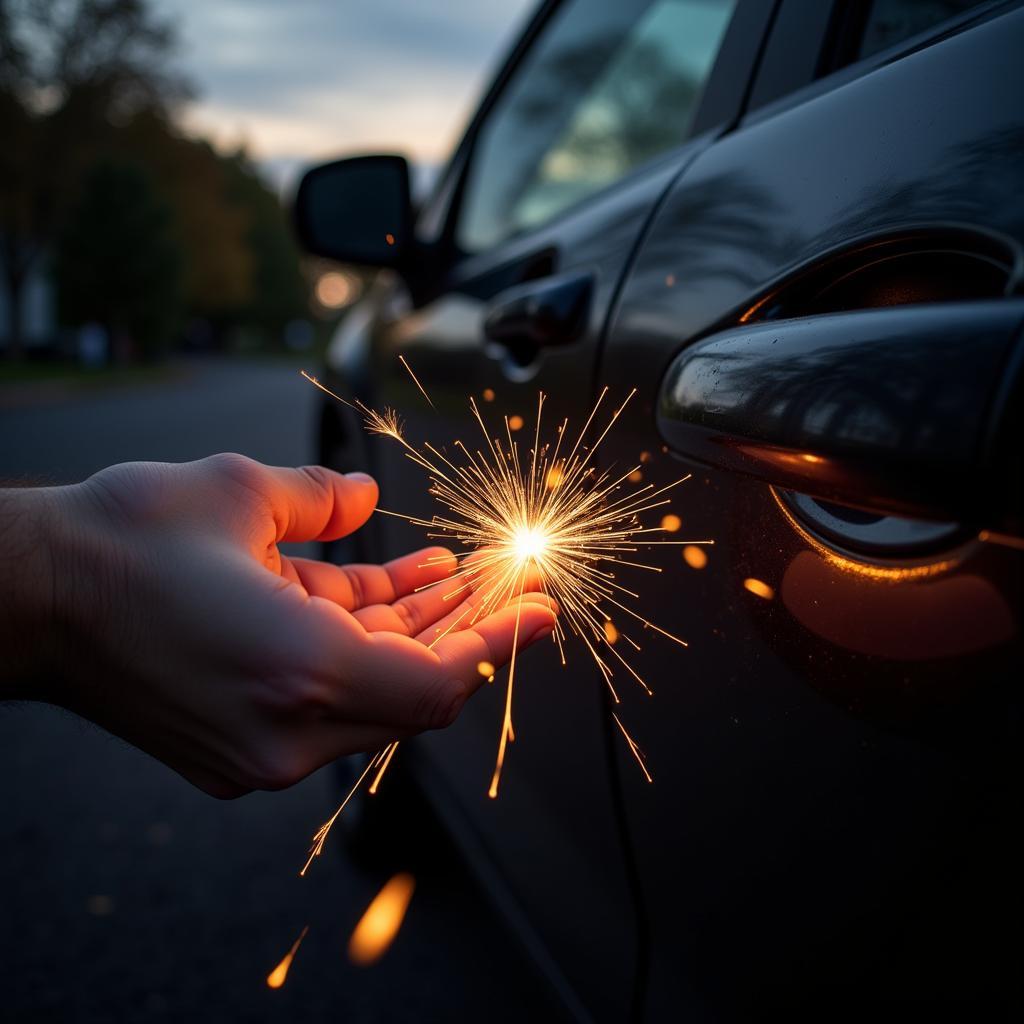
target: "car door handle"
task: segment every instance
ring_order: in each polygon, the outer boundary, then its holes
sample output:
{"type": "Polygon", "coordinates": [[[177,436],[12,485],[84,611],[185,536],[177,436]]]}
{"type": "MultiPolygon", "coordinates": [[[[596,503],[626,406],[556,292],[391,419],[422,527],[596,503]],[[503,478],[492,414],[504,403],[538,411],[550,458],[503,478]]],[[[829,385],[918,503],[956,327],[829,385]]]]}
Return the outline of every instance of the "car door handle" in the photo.
{"type": "Polygon", "coordinates": [[[488,340],[516,352],[521,357],[535,356],[541,348],[572,343],[581,336],[587,325],[593,288],[593,276],[587,272],[548,277],[524,283],[504,291],[495,298],[485,314],[484,332],[488,340]]]}
{"type": "Polygon", "coordinates": [[[664,441],[679,454],[813,496],[882,513],[957,522],[1017,534],[1022,533],[1020,429],[1024,394],[1024,346],[1020,343],[1024,298],[888,307],[753,324],[724,331],[689,345],[670,365],[659,394],[657,419],[664,441]]]}

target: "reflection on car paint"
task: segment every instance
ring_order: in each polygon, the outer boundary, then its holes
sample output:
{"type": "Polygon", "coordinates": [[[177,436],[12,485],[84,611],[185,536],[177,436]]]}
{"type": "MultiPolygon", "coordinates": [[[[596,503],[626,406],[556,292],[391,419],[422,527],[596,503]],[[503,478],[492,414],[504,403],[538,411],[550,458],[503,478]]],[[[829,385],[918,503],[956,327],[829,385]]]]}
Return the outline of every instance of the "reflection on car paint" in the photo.
{"type": "Polygon", "coordinates": [[[803,550],[789,563],[782,580],[781,595],[784,605],[803,626],[832,643],[852,651],[900,661],[922,661],[970,654],[1008,642],[1016,634],[1016,622],[1008,604],[990,582],[976,574],[958,574],[937,579],[917,579],[900,584],[846,572],[814,551],[803,550]]]}

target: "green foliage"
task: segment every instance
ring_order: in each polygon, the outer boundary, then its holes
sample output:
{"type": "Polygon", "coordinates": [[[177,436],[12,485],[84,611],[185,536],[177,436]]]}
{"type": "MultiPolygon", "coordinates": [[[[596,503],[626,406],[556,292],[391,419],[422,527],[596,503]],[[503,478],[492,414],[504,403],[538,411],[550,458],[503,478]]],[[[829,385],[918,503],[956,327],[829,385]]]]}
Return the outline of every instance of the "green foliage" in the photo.
{"type": "Polygon", "coordinates": [[[62,317],[69,323],[101,322],[110,332],[115,352],[129,344],[148,359],[164,353],[181,323],[184,311],[182,288],[183,251],[173,235],[171,208],[158,192],[147,174],[137,165],[104,161],[97,163],[86,178],[81,195],[59,239],[55,271],[62,317]]]}

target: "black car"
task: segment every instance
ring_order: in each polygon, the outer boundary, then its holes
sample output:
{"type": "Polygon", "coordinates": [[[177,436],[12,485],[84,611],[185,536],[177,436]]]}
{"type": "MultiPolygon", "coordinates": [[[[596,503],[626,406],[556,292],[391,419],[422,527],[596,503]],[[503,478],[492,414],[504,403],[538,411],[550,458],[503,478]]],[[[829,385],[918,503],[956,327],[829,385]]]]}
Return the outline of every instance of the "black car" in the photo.
{"type": "MultiPolygon", "coordinates": [[[[602,449],[603,465],[641,462],[644,481],[660,485],[693,470],[672,504],[684,538],[715,538],[714,548],[664,548],[640,583],[652,620],[690,641],[685,651],[646,635],[634,662],[655,693],[621,686],[622,709],[655,777],[648,786],[610,717],[607,689],[583,650],[563,669],[551,644],[529,652],[520,668],[515,745],[497,802],[486,798],[502,711],[500,686],[484,687],[452,728],[409,745],[404,762],[575,1020],[848,1019],[950,1013],[997,1020],[1020,1012],[1019,728],[1022,594],[1021,409],[1024,306],[1024,11],[1019,3],[958,0],[566,0],[543,4],[497,77],[428,201],[413,211],[405,161],[385,155],[338,162],[309,171],[295,200],[300,234],[312,253],[380,270],[331,343],[324,382],[375,407],[397,406],[412,437],[443,443],[472,434],[469,395],[492,417],[533,414],[539,390],[548,394],[548,418],[582,423],[600,389],[638,393],[602,449]],[[433,398],[431,412],[399,362],[403,354],[433,398]]],[[[426,480],[394,444],[368,437],[349,410],[325,399],[320,441],[324,461],[377,476],[385,508],[431,516],[426,480]]],[[[383,559],[426,543],[419,528],[379,515],[345,557],[383,559]]]]}

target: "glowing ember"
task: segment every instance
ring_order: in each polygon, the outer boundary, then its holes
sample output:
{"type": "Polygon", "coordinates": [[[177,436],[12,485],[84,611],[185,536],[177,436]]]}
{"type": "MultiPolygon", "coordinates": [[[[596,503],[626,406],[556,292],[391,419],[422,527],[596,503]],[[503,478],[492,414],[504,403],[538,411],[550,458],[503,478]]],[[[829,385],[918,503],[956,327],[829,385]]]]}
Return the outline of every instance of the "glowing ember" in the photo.
{"type": "Polygon", "coordinates": [[[395,244],[395,236],[391,233],[386,233],[385,238],[387,245],[392,246],[395,244]]]}
{"type": "Polygon", "coordinates": [[[706,552],[700,547],[692,545],[688,545],[683,548],[683,558],[689,567],[696,570],[700,570],[706,567],[708,560],[706,552]]]}
{"type": "Polygon", "coordinates": [[[266,982],[267,986],[273,989],[279,989],[284,985],[291,965],[301,943],[308,931],[309,926],[306,925],[286,955],[267,977],[266,982]]]}
{"type": "MultiPolygon", "coordinates": [[[[639,516],[670,504],[666,492],[689,478],[689,474],[657,490],[651,483],[628,491],[625,485],[643,480],[639,464],[616,471],[598,468],[594,457],[635,391],[597,428],[595,423],[609,390],[604,388],[578,435],[570,436],[567,419],[556,425],[550,440],[541,440],[545,395],[539,396],[534,430],[523,451],[512,435],[525,425],[521,416],[506,417],[503,432],[492,433],[472,398],[469,405],[484,442],[477,449],[455,440],[452,453],[427,443],[419,448],[408,442],[394,413],[381,414],[359,402],[349,403],[304,373],[317,387],[362,413],[368,430],[397,442],[430,479],[429,491],[444,509],[428,520],[379,509],[427,529],[430,537],[457,544],[458,569],[441,583],[450,588],[444,600],[461,599],[474,590],[478,600],[433,638],[432,646],[453,629],[474,625],[477,620],[516,602],[527,589],[540,591],[554,600],[560,611],[552,635],[564,666],[568,636],[578,638],[596,665],[616,704],[620,700],[613,683],[613,668],[620,665],[649,695],[652,691],[620,652],[624,645],[640,651],[640,645],[622,626],[629,621],[685,647],[687,642],[658,627],[627,602],[640,596],[618,581],[617,568],[623,566],[661,573],[661,568],[635,560],[639,550],[657,545],[681,545],[689,565],[698,546],[713,544],[711,540],[660,540],[651,536],[679,531],[681,519],[666,514],[659,527],[644,527],[639,516]]],[[[517,616],[495,767],[488,794],[496,798],[507,750],[514,737],[512,717],[520,623],[517,616]]],[[[371,771],[376,772],[371,791],[375,791],[397,747],[395,742],[375,756],[335,814],[316,833],[304,871],[321,850],[329,830],[348,801],[371,771]]],[[[641,753],[616,715],[615,722],[647,779],[651,779],[641,753]]],[[[402,363],[428,402],[429,397],[403,358],[402,363]]]]}
{"type": "Polygon", "coordinates": [[[372,901],[354,929],[348,944],[348,954],[351,961],[359,966],[369,966],[381,958],[391,945],[400,930],[415,888],[415,880],[410,874],[402,873],[391,878],[372,901]]]}
{"type": "Polygon", "coordinates": [[[483,400],[487,402],[493,402],[495,398],[495,393],[493,389],[489,388],[485,388],[482,393],[483,400]]]}
{"type": "Polygon", "coordinates": [[[477,670],[480,675],[486,678],[489,677],[493,677],[495,670],[495,666],[491,663],[487,661],[480,661],[477,666],[477,670]]]}
{"type": "Polygon", "coordinates": [[[556,466],[551,468],[547,474],[546,485],[549,490],[554,490],[562,483],[563,475],[561,468],[556,466]]]}
{"type": "Polygon", "coordinates": [[[766,583],[756,578],[746,578],[743,583],[744,588],[754,595],[766,600],[771,600],[774,596],[774,589],[766,583]]]}

